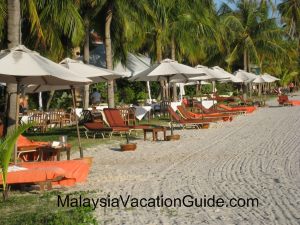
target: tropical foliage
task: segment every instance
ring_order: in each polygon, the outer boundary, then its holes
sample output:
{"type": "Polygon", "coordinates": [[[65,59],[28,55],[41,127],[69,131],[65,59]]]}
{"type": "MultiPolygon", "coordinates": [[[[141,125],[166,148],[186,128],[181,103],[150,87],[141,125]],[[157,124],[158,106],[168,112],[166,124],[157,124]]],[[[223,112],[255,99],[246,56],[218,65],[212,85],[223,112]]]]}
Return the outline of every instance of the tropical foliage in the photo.
{"type": "MultiPolygon", "coordinates": [[[[261,73],[266,72],[279,77],[284,77],[285,83],[299,79],[300,51],[300,4],[298,0],[284,0],[276,7],[274,1],[265,1],[231,0],[217,8],[213,0],[142,0],[138,1],[130,0],[79,0],[61,1],[38,0],[34,1],[21,1],[22,15],[22,34],[22,42],[57,61],[72,54],[72,49],[76,47],[83,49],[86,37],[91,31],[95,31],[99,34],[105,45],[106,51],[105,61],[107,67],[111,68],[116,61],[126,62],[127,51],[134,53],[142,53],[150,56],[153,62],[166,58],[171,58],[190,65],[203,64],[209,66],[219,65],[232,71],[242,68],[248,70],[255,66],[259,68],[261,73]]],[[[0,0],[0,42],[3,49],[7,44],[7,25],[7,1],[0,0]]],[[[126,96],[123,92],[130,84],[126,81],[117,82],[116,84],[110,83],[105,87],[109,89],[108,94],[101,93],[113,102],[112,93],[116,92],[120,96],[126,96]],[[117,84],[115,90],[113,86],[117,84]]],[[[145,85],[130,85],[135,92],[145,92],[145,85]]],[[[157,84],[151,84],[155,95],[160,91],[157,84]]],[[[127,88],[127,95],[131,95],[127,88]]]]}
{"type": "Polygon", "coordinates": [[[29,123],[28,124],[22,125],[18,127],[18,128],[7,134],[5,138],[0,140],[0,172],[2,177],[3,191],[3,198],[5,199],[7,196],[7,176],[9,164],[11,161],[11,157],[13,153],[15,145],[20,134],[21,134],[33,125],[29,123]]]}

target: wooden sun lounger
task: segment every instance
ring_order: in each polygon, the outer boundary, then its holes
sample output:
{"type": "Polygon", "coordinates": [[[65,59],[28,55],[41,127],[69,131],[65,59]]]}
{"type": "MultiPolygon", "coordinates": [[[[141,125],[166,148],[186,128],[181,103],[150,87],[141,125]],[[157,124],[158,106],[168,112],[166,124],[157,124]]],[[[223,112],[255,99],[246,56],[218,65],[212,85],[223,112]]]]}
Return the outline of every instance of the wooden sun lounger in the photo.
{"type": "Polygon", "coordinates": [[[232,111],[232,112],[234,111],[239,112],[243,111],[247,113],[251,113],[256,110],[256,107],[252,106],[247,106],[231,107],[227,106],[223,104],[218,104],[220,105],[216,105],[220,108],[224,109],[228,111],[232,111]]]}
{"type": "Polygon", "coordinates": [[[113,132],[113,128],[109,127],[104,127],[104,126],[103,122],[98,122],[99,121],[95,122],[88,122],[83,124],[83,125],[85,129],[85,133],[87,140],[89,137],[89,133],[91,133],[92,134],[94,139],[95,139],[96,135],[99,134],[104,138],[104,134],[113,132]]]}
{"type": "Polygon", "coordinates": [[[195,127],[199,129],[200,128],[208,128],[210,123],[213,122],[215,122],[215,120],[209,119],[186,119],[182,118],[173,110],[171,106],[168,106],[168,111],[171,117],[172,122],[174,122],[180,125],[184,128],[187,126],[190,126],[195,127]]]}
{"type": "Polygon", "coordinates": [[[127,125],[122,117],[120,111],[117,109],[107,108],[105,109],[104,110],[104,114],[108,123],[110,127],[114,129],[115,128],[126,130],[127,128],[129,131],[136,130],[141,130],[146,129],[152,127],[151,125],[127,125]]]}
{"type": "Polygon", "coordinates": [[[280,95],[277,100],[279,104],[279,105],[286,106],[295,106],[300,105],[300,101],[298,100],[289,100],[288,96],[286,95],[280,95]]]}
{"type": "Polygon", "coordinates": [[[193,113],[187,110],[185,107],[181,106],[177,106],[177,108],[180,114],[186,119],[199,119],[204,118],[220,120],[227,121],[232,121],[233,117],[230,115],[228,115],[220,113],[216,113],[204,114],[205,113],[199,114],[193,113]]]}
{"type": "Polygon", "coordinates": [[[236,115],[243,114],[246,112],[242,111],[229,111],[224,109],[220,110],[212,108],[210,108],[208,109],[203,106],[200,102],[196,102],[195,104],[194,102],[194,107],[199,111],[202,113],[208,113],[206,114],[217,113],[221,113],[227,115],[236,115]]]}

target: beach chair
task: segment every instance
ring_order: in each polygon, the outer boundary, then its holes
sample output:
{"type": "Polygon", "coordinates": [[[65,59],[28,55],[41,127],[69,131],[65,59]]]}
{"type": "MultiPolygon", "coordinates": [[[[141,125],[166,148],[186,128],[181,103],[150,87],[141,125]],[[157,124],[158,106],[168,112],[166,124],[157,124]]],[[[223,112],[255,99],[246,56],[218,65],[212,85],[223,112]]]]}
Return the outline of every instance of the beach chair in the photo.
{"type": "Polygon", "coordinates": [[[125,121],[123,119],[119,110],[118,109],[106,108],[104,110],[104,114],[109,125],[113,130],[111,134],[114,133],[124,132],[125,129],[127,133],[128,129],[129,131],[129,133],[134,130],[141,130],[146,129],[152,127],[151,125],[126,125],[125,121]]]}
{"type": "Polygon", "coordinates": [[[71,145],[69,144],[65,147],[55,148],[51,146],[48,142],[42,142],[34,141],[30,140],[22,135],[20,135],[17,141],[17,155],[20,160],[24,162],[35,161],[50,161],[59,160],[60,158],[60,152],[63,151],[67,151],[67,158],[70,159],[70,153],[71,145]]]}
{"type": "Polygon", "coordinates": [[[29,115],[28,121],[29,123],[33,123],[32,129],[35,131],[36,130],[42,132],[40,133],[45,133],[47,131],[48,123],[48,115],[42,112],[38,112],[40,113],[36,113],[30,116],[29,115]]]}
{"type": "Polygon", "coordinates": [[[128,108],[118,108],[118,110],[120,110],[121,115],[126,125],[136,125],[135,109],[134,107],[130,107],[128,108]]]}
{"type": "Polygon", "coordinates": [[[254,102],[250,99],[243,99],[245,98],[241,95],[237,97],[240,99],[241,103],[241,105],[254,106],[254,102]]]}
{"type": "Polygon", "coordinates": [[[217,113],[221,113],[225,115],[236,115],[243,114],[246,112],[242,111],[228,111],[224,109],[223,110],[219,110],[214,108],[210,108],[208,109],[203,106],[200,102],[194,102],[194,104],[193,104],[195,109],[202,113],[208,113],[206,114],[217,113]]]}
{"type": "Polygon", "coordinates": [[[180,114],[186,119],[198,119],[209,118],[219,120],[228,121],[232,121],[233,117],[234,116],[226,114],[218,113],[211,113],[207,114],[203,113],[199,114],[188,111],[185,107],[181,106],[177,106],[177,108],[180,114]]]}
{"type": "Polygon", "coordinates": [[[293,105],[292,101],[290,101],[287,95],[280,95],[280,97],[279,95],[277,100],[279,104],[279,105],[286,106],[293,106],[293,105]]]}
{"type": "Polygon", "coordinates": [[[212,98],[211,96],[210,99],[211,100],[215,100],[219,102],[234,102],[235,100],[235,98],[233,97],[224,97],[220,96],[216,93],[214,93],[212,98]]]}
{"type": "Polygon", "coordinates": [[[215,122],[215,120],[211,119],[186,119],[182,118],[173,110],[171,106],[168,106],[168,111],[170,115],[171,119],[171,123],[174,122],[178,124],[183,128],[184,128],[188,126],[198,128],[196,129],[203,128],[208,128],[210,123],[213,122],[215,122]]]}
{"type": "Polygon", "coordinates": [[[223,104],[220,104],[216,106],[224,110],[231,112],[240,112],[251,113],[256,110],[256,107],[254,106],[245,106],[233,107],[227,106],[223,104]]]}
{"type": "Polygon", "coordinates": [[[84,123],[83,125],[85,129],[85,134],[87,139],[89,138],[89,134],[91,134],[93,136],[94,140],[98,134],[102,136],[102,138],[104,138],[106,133],[111,134],[109,133],[113,132],[113,128],[109,127],[105,127],[103,122],[97,121],[93,122],[84,123]]]}
{"type": "MultiPolygon", "coordinates": [[[[45,190],[46,185],[48,189],[52,189],[52,185],[68,186],[72,186],[76,184],[76,183],[85,182],[87,178],[89,172],[90,166],[85,160],[82,159],[78,160],[61,161],[49,162],[25,162],[15,165],[9,167],[9,171],[7,177],[7,185],[19,185],[38,184],[41,190],[45,190]]],[[[2,184],[2,176],[0,176],[0,181],[2,184]]]]}
{"type": "Polygon", "coordinates": [[[25,162],[28,161],[38,161],[40,156],[38,149],[44,146],[48,146],[48,142],[38,142],[29,140],[29,139],[22,135],[21,134],[18,138],[17,143],[17,154],[18,158],[25,162]]]}

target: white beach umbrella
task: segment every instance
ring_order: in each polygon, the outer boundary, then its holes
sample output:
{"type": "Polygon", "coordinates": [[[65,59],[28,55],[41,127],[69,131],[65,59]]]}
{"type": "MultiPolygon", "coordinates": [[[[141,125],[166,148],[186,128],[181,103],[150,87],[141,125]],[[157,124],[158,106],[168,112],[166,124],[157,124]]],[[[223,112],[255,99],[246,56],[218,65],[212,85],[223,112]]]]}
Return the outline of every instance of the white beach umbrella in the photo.
{"type": "Polygon", "coordinates": [[[267,83],[267,82],[262,76],[258,76],[253,82],[253,83],[258,84],[258,89],[259,87],[258,94],[260,97],[261,95],[262,84],[267,83]]]}
{"type": "Polygon", "coordinates": [[[224,81],[228,80],[234,82],[240,82],[240,80],[239,79],[235,79],[234,76],[221,68],[217,66],[213,67],[214,68],[209,68],[205,66],[199,65],[198,64],[195,68],[204,75],[199,77],[194,77],[190,78],[190,80],[194,80],[211,81],[224,81]]]}
{"type": "Polygon", "coordinates": [[[217,75],[218,73],[218,77],[220,80],[225,79],[230,79],[233,75],[223,69],[218,66],[216,66],[211,69],[216,72],[217,75]]]}
{"type": "MultiPolygon", "coordinates": [[[[87,78],[91,80],[92,82],[90,83],[107,82],[108,80],[112,80],[120,78],[125,77],[125,75],[117,72],[102,68],[87,64],[84,64],[82,61],[70,59],[71,58],[67,58],[63,60],[59,63],[59,64],[70,71],[75,73],[79,76],[83,78],[87,78]]],[[[25,92],[30,93],[43,92],[48,91],[61,90],[65,90],[70,89],[69,85],[31,85],[33,84],[29,85],[25,88],[25,92]]],[[[76,87],[82,87],[82,83],[81,85],[73,85],[76,87]]]]}
{"type": "Polygon", "coordinates": [[[261,76],[258,76],[255,80],[252,81],[253,83],[260,84],[268,82],[261,76]]]}
{"type": "Polygon", "coordinates": [[[196,69],[186,65],[178,63],[179,62],[169,59],[165,59],[159,63],[154,65],[129,79],[129,80],[134,81],[159,81],[164,80],[168,81],[177,80],[183,82],[187,82],[190,77],[194,77],[202,75],[203,74],[196,70],[196,69]]]}
{"type": "Polygon", "coordinates": [[[111,80],[112,80],[124,77],[125,75],[122,74],[114,71],[102,68],[87,64],[85,64],[81,61],[75,60],[68,58],[66,58],[60,62],[60,64],[71,71],[75,72],[81,76],[82,77],[88,78],[92,80],[95,83],[111,80]]]}
{"type": "Polygon", "coordinates": [[[262,76],[265,81],[269,83],[271,83],[279,80],[281,80],[269,74],[265,73],[262,75],[262,76]]]}
{"type": "MultiPolygon", "coordinates": [[[[18,127],[19,92],[19,85],[22,84],[54,85],[74,85],[82,83],[89,83],[92,81],[90,79],[81,77],[75,73],[52,61],[42,56],[38,53],[34,51],[27,49],[24,45],[19,45],[14,48],[6,50],[0,51],[0,82],[11,83],[16,83],[18,88],[17,87],[16,111],[16,115],[15,122],[18,127]]],[[[81,158],[83,155],[80,139],[79,130],[77,121],[76,121],[80,154],[81,158]]],[[[15,152],[14,157],[15,163],[17,158],[17,149],[15,146],[15,152]]],[[[73,92],[73,102],[75,106],[74,96],[73,92]]]]}
{"type": "Polygon", "coordinates": [[[20,45],[14,48],[6,50],[2,50],[0,53],[0,82],[9,83],[29,84],[50,85],[73,85],[81,83],[88,83],[92,81],[87,78],[80,77],[75,73],[42,56],[38,53],[34,51],[28,50],[24,45],[20,45]]]}
{"type": "Polygon", "coordinates": [[[245,83],[251,82],[257,78],[257,75],[256,75],[252,73],[247,72],[243,70],[239,70],[235,72],[235,77],[240,79],[245,83]]]}

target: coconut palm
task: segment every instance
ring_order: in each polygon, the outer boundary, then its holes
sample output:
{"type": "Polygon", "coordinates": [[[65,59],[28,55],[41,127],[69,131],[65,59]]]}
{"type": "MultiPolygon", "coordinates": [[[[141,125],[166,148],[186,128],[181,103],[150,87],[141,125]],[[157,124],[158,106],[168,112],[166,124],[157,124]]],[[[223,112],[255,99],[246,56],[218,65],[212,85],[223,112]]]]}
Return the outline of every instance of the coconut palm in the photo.
{"type": "Polygon", "coordinates": [[[230,46],[230,53],[225,61],[230,65],[239,60],[242,54],[243,58],[244,70],[249,71],[250,67],[250,63],[258,63],[262,68],[264,60],[269,59],[275,59],[279,57],[286,56],[285,51],[281,44],[283,31],[276,23],[275,18],[269,18],[267,4],[263,6],[255,1],[240,0],[236,5],[237,9],[228,11],[223,16],[222,23],[226,29],[226,34],[232,42],[230,46]]]}
{"type": "Polygon", "coordinates": [[[300,69],[300,2],[297,0],[284,0],[283,2],[278,5],[278,9],[281,14],[282,18],[282,20],[286,25],[289,36],[293,39],[299,40],[298,41],[298,47],[297,45],[298,53],[298,71],[300,72],[299,67],[300,69]]]}
{"type": "Polygon", "coordinates": [[[283,23],[286,23],[288,30],[289,35],[294,38],[299,38],[300,36],[300,2],[297,0],[284,0],[278,5],[278,9],[281,14],[283,23]]]}
{"type": "MultiPolygon", "coordinates": [[[[7,0],[7,32],[8,48],[12,48],[20,44],[20,1],[18,0],[7,0]]],[[[11,132],[14,128],[16,123],[15,119],[18,111],[15,106],[17,105],[16,101],[17,85],[15,84],[7,84],[8,101],[7,104],[8,104],[7,109],[8,114],[7,115],[7,126],[8,132],[11,132]]]]}
{"type": "MultiPolygon", "coordinates": [[[[63,1],[57,0],[51,1],[47,0],[27,1],[22,1],[22,6],[19,0],[8,0],[5,4],[4,0],[0,2],[0,13],[2,13],[1,23],[7,19],[7,36],[8,47],[11,48],[23,42],[30,46],[33,46],[35,49],[40,47],[46,55],[50,56],[54,59],[58,59],[63,55],[65,47],[65,41],[69,39],[73,46],[81,42],[84,32],[83,23],[78,11],[77,1],[63,1]],[[21,27],[20,20],[21,22],[20,14],[22,8],[22,30],[31,35],[21,36],[20,33],[21,27]],[[7,6],[7,18],[5,12],[7,6]]],[[[16,85],[12,84],[7,84],[7,92],[10,93],[9,98],[9,105],[12,106],[16,105],[15,99],[16,85]]],[[[17,114],[15,107],[8,107],[8,129],[13,126],[16,112],[17,114]]]]}

